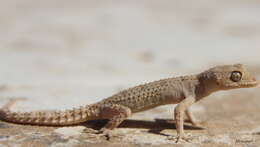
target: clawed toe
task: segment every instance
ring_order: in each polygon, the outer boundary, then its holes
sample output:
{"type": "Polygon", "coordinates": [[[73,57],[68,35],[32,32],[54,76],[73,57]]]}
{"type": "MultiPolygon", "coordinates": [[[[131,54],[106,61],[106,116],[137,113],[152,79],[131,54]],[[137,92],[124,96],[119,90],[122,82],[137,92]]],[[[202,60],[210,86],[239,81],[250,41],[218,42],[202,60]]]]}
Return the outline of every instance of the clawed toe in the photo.
{"type": "Polygon", "coordinates": [[[117,137],[121,137],[121,135],[120,134],[116,134],[112,132],[112,130],[104,128],[102,128],[99,132],[99,133],[101,136],[105,136],[106,138],[106,140],[111,140],[111,138],[117,137]]]}
{"type": "Polygon", "coordinates": [[[176,142],[176,143],[180,143],[184,141],[184,142],[188,142],[188,138],[185,136],[178,136],[176,142]]]}
{"type": "Polygon", "coordinates": [[[110,139],[112,135],[111,134],[111,130],[104,128],[103,128],[97,133],[99,134],[106,137],[106,140],[110,140],[110,139]]]}
{"type": "Polygon", "coordinates": [[[203,129],[207,128],[200,123],[201,122],[195,122],[197,123],[192,123],[192,126],[197,127],[203,129]]]}
{"type": "Polygon", "coordinates": [[[200,127],[201,127],[200,123],[198,122],[193,122],[191,123],[193,126],[200,127]]]}
{"type": "Polygon", "coordinates": [[[175,143],[183,143],[184,141],[184,143],[189,142],[190,142],[190,137],[188,137],[184,135],[178,135],[176,139],[176,137],[168,137],[169,140],[176,140],[175,143]]]}

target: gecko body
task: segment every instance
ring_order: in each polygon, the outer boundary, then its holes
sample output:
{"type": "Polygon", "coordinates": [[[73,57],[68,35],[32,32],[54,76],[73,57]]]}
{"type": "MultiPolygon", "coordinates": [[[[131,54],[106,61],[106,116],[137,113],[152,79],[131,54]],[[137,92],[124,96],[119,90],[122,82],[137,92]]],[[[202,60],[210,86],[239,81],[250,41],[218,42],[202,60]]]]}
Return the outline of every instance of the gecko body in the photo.
{"type": "Polygon", "coordinates": [[[12,112],[9,108],[11,104],[9,103],[0,110],[0,118],[3,120],[14,123],[37,125],[58,126],[77,124],[90,120],[103,119],[109,119],[108,123],[100,130],[105,134],[110,134],[110,131],[118,126],[122,122],[134,113],[144,111],[161,105],[172,104],[178,104],[175,108],[174,115],[176,122],[177,136],[177,143],[182,139],[186,139],[183,127],[183,117],[185,113],[192,124],[196,124],[195,119],[189,110],[189,107],[194,103],[214,92],[222,90],[226,90],[240,88],[247,88],[257,86],[258,82],[247,70],[243,64],[236,64],[234,65],[228,65],[216,66],[198,74],[187,76],[168,78],[148,83],[124,90],[101,101],[96,103],[69,110],[61,111],[51,111],[43,112],[45,111],[31,112],[12,112]]]}

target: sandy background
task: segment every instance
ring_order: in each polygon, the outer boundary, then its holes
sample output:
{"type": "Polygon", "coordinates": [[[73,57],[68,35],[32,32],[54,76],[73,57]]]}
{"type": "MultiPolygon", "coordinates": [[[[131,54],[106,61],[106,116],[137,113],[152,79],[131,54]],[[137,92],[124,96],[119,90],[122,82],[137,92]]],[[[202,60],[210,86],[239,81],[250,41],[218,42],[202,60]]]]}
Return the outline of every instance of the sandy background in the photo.
{"type": "MultiPolygon", "coordinates": [[[[168,77],[196,73],[218,64],[225,64],[242,63],[247,65],[253,73],[259,76],[260,60],[260,0],[245,1],[239,0],[203,0],[189,1],[185,0],[145,1],[130,0],[120,1],[97,1],[83,0],[75,1],[47,0],[43,1],[27,0],[13,0],[11,1],[1,1],[0,12],[0,87],[1,105],[5,104],[10,97],[25,97],[28,101],[21,102],[15,106],[14,110],[24,111],[48,109],[64,109],[92,103],[114,94],[122,89],[146,82],[168,77]]],[[[222,126],[232,127],[236,121],[230,119],[235,115],[240,116],[239,112],[245,111],[245,115],[258,113],[258,95],[259,88],[216,93],[204,102],[193,107],[195,112],[199,113],[201,119],[210,119],[214,121],[215,115],[231,123],[219,125],[209,121],[204,125],[209,126],[208,130],[216,128],[226,130],[222,126]],[[232,111],[229,115],[219,110],[223,106],[223,110],[232,111]],[[254,98],[248,100],[249,93],[254,98]],[[226,105],[214,106],[222,103],[226,105]],[[256,109],[248,109],[254,106],[256,109]],[[249,106],[244,106],[245,102],[249,106]]],[[[172,106],[167,106],[142,114],[135,115],[132,119],[171,118],[172,106]]],[[[243,123],[238,127],[246,129],[249,123],[242,117],[237,119],[243,123]]],[[[155,140],[162,136],[158,135],[153,138],[154,144],[169,144],[169,142],[155,140]]],[[[234,141],[226,139],[225,145],[233,145],[234,141]]],[[[257,129],[258,117],[252,121],[257,129]]],[[[220,131],[219,134],[230,137],[230,135],[220,131]]],[[[137,136],[137,144],[142,145],[147,144],[139,141],[137,136]]],[[[259,143],[255,140],[249,143],[256,145],[259,143]]],[[[213,141],[213,145],[219,145],[218,141],[213,141]]],[[[16,143],[11,140],[7,138],[7,142],[16,143]]],[[[209,137],[203,130],[204,136],[209,137]]],[[[103,144],[110,145],[108,141],[103,144]]],[[[128,141],[131,146],[133,141],[128,141]]],[[[192,143],[204,143],[202,141],[192,143]]],[[[29,130],[30,134],[35,131],[29,130]]],[[[148,138],[147,142],[152,141],[148,138]]]]}

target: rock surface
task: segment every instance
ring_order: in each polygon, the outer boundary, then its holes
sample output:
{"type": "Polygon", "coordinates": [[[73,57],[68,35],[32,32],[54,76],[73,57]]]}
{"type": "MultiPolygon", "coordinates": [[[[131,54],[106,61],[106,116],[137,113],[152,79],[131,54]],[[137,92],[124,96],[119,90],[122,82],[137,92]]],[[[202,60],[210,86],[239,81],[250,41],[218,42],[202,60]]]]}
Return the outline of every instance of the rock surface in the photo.
{"type": "MultiPolygon", "coordinates": [[[[106,1],[80,0],[76,1],[50,0],[39,1],[31,0],[14,0],[10,1],[2,1],[0,7],[0,105],[4,105],[11,97],[20,97],[28,99],[15,104],[13,111],[49,110],[56,109],[61,110],[95,102],[107,97],[123,89],[139,84],[168,77],[195,73],[217,64],[225,64],[242,63],[247,65],[253,73],[260,79],[260,18],[260,1],[256,0],[247,1],[239,0],[196,0],[136,1],[132,0],[116,1],[106,1]]],[[[216,93],[204,99],[192,107],[197,119],[201,121],[200,127],[192,126],[189,122],[185,122],[185,131],[190,139],[187,143],[175,144],[176,131],[172,116],[173,106],[164,106],[142,113],[137,114],[125,121],[118,129],[114,130],[114,137],[107,141],[105,136],[97,134],[97,130],[103,126],[106,121],[91,121],[76,126],[60,127],[49,127],[12,124],[0,121],[0,146],[43,147],[48,146],[55,147],[72,146],[109,147],[158,146],[162,147],[173,146],[260,146],[260,91],[260,87],[249,89],[242,89],[216,93]]]]}

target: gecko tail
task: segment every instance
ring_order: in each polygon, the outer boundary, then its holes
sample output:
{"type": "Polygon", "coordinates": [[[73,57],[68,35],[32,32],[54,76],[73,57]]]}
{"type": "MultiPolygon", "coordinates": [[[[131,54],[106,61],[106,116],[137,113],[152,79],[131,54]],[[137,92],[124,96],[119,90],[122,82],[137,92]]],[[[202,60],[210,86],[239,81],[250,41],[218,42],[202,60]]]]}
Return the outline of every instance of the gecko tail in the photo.
{"type": "Polygon", "coordinates": [[[25,100],[22,98],[16,98],[14,99],[10,99],[10,101],[1,108],[0,109],[0,119],[9,122],[19,124],[37,125],[52,126],[64,126],[78,124],[84,122],[88,120],[91,120],[99,118],[99,110],[98,106],[94,104],[92,105],[80,106],[82,107],[63,111],[42,111],[22,112],[14,112],[9,109],[19,100],[25,100]]]}
{"type": "Polygon", "coordinates": [[[8,103],[3,106],[2,106],[1,110],[10,110],[11,107],[18,101],[23,101],[27,99],[25,98],[11,98],[8,103]]]}
{"type": "Polygon", "coordinates": [[[8,119],[11,113],[12,114],[13,114],[10,109],[17,101],[26,100],[26,98],[10,98],[9,102],[0,108],[0,119],[3,120],[7,121],[10,119],[8,119]]]}

